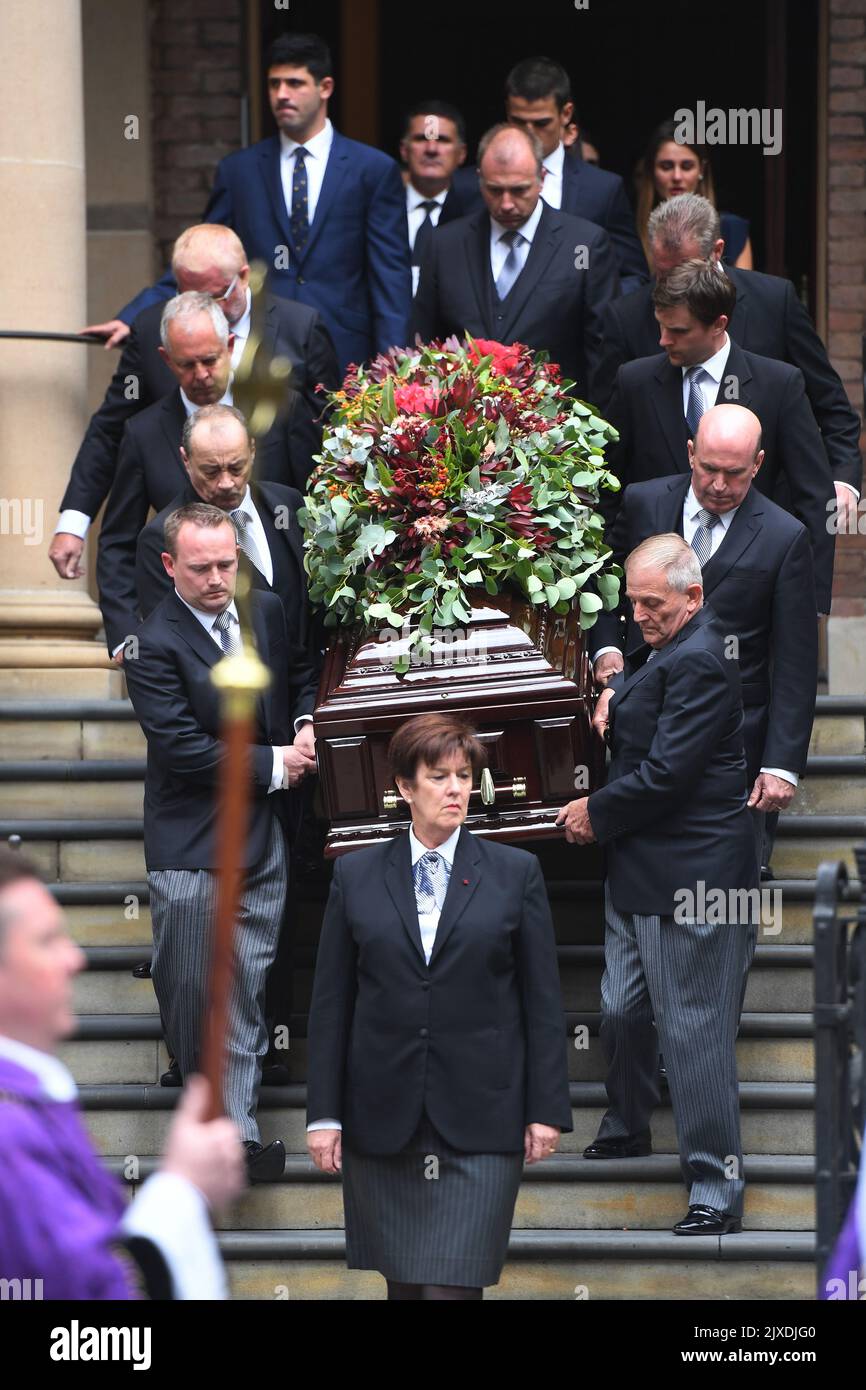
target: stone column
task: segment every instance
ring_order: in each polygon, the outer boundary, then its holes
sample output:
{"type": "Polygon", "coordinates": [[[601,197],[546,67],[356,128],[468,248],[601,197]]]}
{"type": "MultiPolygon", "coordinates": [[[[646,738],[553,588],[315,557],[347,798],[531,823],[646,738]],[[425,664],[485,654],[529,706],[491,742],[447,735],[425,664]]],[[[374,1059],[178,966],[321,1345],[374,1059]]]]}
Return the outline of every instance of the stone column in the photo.
{"type": "MultiPolygon", "coordinates": [[[[119,689],[119,674],[110,670],[104,646],[95,639],[101,618],[82,581],[61,581],[46,555],[68,473],[86,423],[87,354],[98,349],[63,343],[0,341],[0,696],[108,695],[119,689]]],[[[5,268],[0,328],[75,332],[86,322],[85,198],[81,20],[79,0],[4,0],[0,13],[3,58],[0,75],[0,261],[5,268]]]]}

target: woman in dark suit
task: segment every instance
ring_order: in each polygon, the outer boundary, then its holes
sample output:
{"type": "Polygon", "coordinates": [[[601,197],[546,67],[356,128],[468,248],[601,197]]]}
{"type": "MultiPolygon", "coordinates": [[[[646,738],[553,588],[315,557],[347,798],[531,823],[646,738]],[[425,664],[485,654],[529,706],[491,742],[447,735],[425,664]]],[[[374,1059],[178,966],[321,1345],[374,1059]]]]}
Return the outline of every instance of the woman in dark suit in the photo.
{"type": "Polygon", "coordinates": [[[329,1174],[342,1169],[348,1266],[382,1272],[393,1300],[481,1299],[483,1287],[499,1281],[523,1166],[555,1152],[561,1131],[571,1129],[564,1023],[552,922],[538,859],[525,851],[474,837],[463,827],[474,775],[486,761],[485,749],[466,724],[451,715],[424,715],[402,725],[388,751],[397,788],[411,809],[412,827],[392,841],[338,859],[320,941],[309,1024],[308,1145],[316,1165],[329,1174]]]}

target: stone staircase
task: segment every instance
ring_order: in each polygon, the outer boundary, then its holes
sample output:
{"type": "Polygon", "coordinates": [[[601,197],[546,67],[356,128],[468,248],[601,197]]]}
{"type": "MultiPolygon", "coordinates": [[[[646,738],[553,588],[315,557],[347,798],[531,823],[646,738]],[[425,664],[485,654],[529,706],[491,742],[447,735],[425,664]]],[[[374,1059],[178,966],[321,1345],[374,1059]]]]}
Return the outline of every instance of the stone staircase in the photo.
{"type": "MultiPolygon", "coordinates": [[[[541,851],[556,925],[567,1022],[574,1129],[556,1157],[528,1171],[519,1196],[510,1254],[501,1285],[489,1297],[511,1299],[810,1299],[814,1289],[814,1083],[812,1033],[812,905],[816,867],[823,858],[843,858],[854,878],[853,846],[866,838],[865,700],[821,696],[818,703],[809,767],[793,814],[782,819],[774,860],[781,913],[761,931],[737,1047],[748,1187],[744,1233],[719,1239],[677,1239],[669,1229],[685,1209],[670,1108],[663,1105],[654,1119],[654,1155],[644,1160],[598,1164],[579,1157],[604,1110],[604,1063],[597,1035],[603,933],[597,852],[553,844],[541,851]]],[[[157,1085],[167,1060],[151,983],[134,977],[131,969],[150,954],[150,921],[141,840],[141,786],[145,745],[127,701],[20,701],[0,700],[0,836],[20,835],[25,852],[41,866],[89,959],[76,985],[77,1031],[61,1052],[79,1083],[90,1130],[101,1152],[132,1190],[153,1169],[178,1094],[157,1085]]],[[[383,1296],[381,1277],[344,1270],[340,1181],[320,1175],[306,1158],[304,1141],[305,1015],[292,1019],[291,1086],[264,1090],[259,1108],[264,1140],[282,1136],[291,1154],[283,1180],[248,1191],[221,1223],[220,1236],[236,1297],[364,1300],[383,1296]]],[[[296,1002],[306,1007],[326,887],[307,884],[299,892],[296,1002]]]]}

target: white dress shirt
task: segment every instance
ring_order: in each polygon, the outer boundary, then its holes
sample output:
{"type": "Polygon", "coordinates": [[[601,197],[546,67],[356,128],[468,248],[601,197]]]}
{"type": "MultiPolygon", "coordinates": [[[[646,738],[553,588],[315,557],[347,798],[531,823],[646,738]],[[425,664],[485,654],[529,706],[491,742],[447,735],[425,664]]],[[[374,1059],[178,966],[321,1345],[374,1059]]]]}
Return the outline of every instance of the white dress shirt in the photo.
{"type": "MultiPolygon", "coordinates": [[[[224,651],[219,633],[215,631],[215,625],[220,613],[206,612],[194,607],[185,600],[175,588],[175,593],[180,601],[193,615],[205,630],[220,650],[224,651]]],[[[282,748],[278,746],[272,746],[273,756],[273,764],[272,775],[268,794],[284,788],[284,768],[282,748]]],[[[243,638],[236,606],[233,600],[227,608],[232,620],[231,629],[233,639],[237,644],[237,650],[243,650],[243,638]]]]}
{"type": "MultiPolygon", "coordinates": [[[[429,210],[430,220],[434,228],[438,225],[442,210],[448,195],[448,188],[429,199],[410,183],[406,184],[406,201],[410,254],[413,250],[418,231],[428,215],[427,210],[421,205],[426,201],[432,201],[437,205],[429,210]]],[[[416,295],[420,274],[420,266],[412,265],[412,295],[416,295]]]]}
{"type": "MultiPolygon", "coordinates": [[[[226,1299],[228,1295],[224,1271],[209,1218],[209,1208],[201,1192],[188,1180],[176,1174],[157,1172],[147,1179],[120,1221],[120,1229],[124,1234],[148,1239],[158,1248],[166,1263],[174,1288],[175,1298],[182,1300],[203,1300],[226,1299]]],[[[52,1102],[75,1102],[79,1093],[69,1070],[55,1057],[16,1040],[0,1035],[0,1054],[37,1078],[43,1097],[52,1102]]]]}
{"type": "Polygon", "coordinates": [[[236,323],[229,325],[230,331],[234,336],[234,340],[231,357],[231,366],[233,372],[237,369],[249,336],[251,324],[251,311],[252,301],[251,290],[247,286],[245,308],[240,319],[236,323]]]}
{"type": "MultiPolygon", "coordinates": [[[[330,119],[326,119],[325,126],[320,132],[303,144],[309,155],[304,162],[307,175],[307,196],[308,222],[312,227],[333,140],[334,132],[330,119]]],[[[286,209],[290,218],[292,210],[292,184],[297,161],[295,153],[300,146],[298,142],[281,133],[280,137],[281,147],[280,173],[286,209]]]]}
{"type": "MultiPolygon", "coordinates": [[[[190,400],[181,387],[180,390],[180,396],[183,407],[188,418],[198,412],[202,407],[196,404],[190,400]]],[[[230,378],[227,388],[224,394],[215,404],[233,406],[232,389],[232,379],[230,378]]]]}
{"type": "Polygon", "coordinates": [[[260,572],[272,587],[274,574],[273,561],[264,527],[260,516],[253,503],[249,486],[248,486],[240,505],[232,511],[241,511],[249,520],[247,530],[262,561],[260,572]]]}
{"type": "MultiPolygon", "coordinates": [[[[498,280],[510,250],[509,242],[501,240],[511,229],[506,228],[491,217],[490,242],[490,251],[491,267],[494,283],[498,280]]],[[[521,274],[525,265],[544,207],[543,201],[539,199],[532,214],[517,230],[520,234],[520,238],[516,239],[514,244],[518,255],[521,259],[521,274]]]]}
{"type": "MultiPolygon", "coordinates": [[[[711,357],[699,365],[703,368],[705,375],[698,384],[701,392],[705,411],[716,405],[716,400],[723,377],[731,346],[730,339],[726,333],[723,346],[711,357]]],[[[683,414],[686,415],[691,382],[685,375],[694,368],[682,367],[683,414]]]]}
{"type": "Polygon", "coordinates": [[[554,209],[561,210],[562,204],[565,148],[561,141],[556,149],[542,161],[546,172],[543,179],[541,196],[548,205],[554,209]]]}
{"type": "MultiPolygon", "coordinates": [[[[428,966],[433,949],[440,916],[440,909],[435,908],[429,913],[418,913],[418,919],[422,945],[428,966]]],[[[450,872],[453,868],[453,861],[462,826],[458,827],[444,842],[436,847],[435,851],[447,862],[450,872]]],[[[411,860],[413,872],[413,897],[414,895],[414,866],[423,855],[429,852],[428,847],[422,844],[415,834],[414,827],[410,826],[409,833],[411,860]]],[[[332,1118],[327,1118],[308,1123],[307,1132],[325,1129],[342,1129],[340,1121],[332,1118]]]]}

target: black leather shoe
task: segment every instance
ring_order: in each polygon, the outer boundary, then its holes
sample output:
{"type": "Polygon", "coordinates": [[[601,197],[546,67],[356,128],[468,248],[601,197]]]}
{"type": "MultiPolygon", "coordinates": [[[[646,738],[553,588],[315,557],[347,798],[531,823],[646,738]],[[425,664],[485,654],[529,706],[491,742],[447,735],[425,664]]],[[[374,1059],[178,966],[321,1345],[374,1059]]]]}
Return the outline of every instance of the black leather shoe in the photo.
{"type": "Polygon", "coordinates": [[[288,1067],[280,1062],[265,1060],[262,1067],[261,1085],[266,1086],[285,1086],[290,1084],[291,1079],[288,1067]]]}
{"type": "Polygon", "coordinates": [[[680,1235],[723,1235],[740,1232],[743,1228],[741,1219],[708,1206],[697,1204],[689,1206],[687,1216],[673,1227],[673,1233],[680,1235]]]}
{"type": "Polygon", "coordinates": [[[763,882],[770,881],[774,881],[775,877],[774,873],[769,865],[762,865],[760,871],[760,880],[763,882]]]}
{"type": "Polygon", "coordinates": [[[248,1180],[251,1184],[274,1181],[280,1178],[284,1173],[286,1160],[286,1151],[282,1140],[276,1140],[265,1147],[255,1141],[243,1141],[246,1155],[248,1180]]]}
{"type": "Polygon", "coordinates": [[[647,1131],[633,1137],[598,1139],[583,1150],[583,1157],[590,1159],[616,1159],[640,1157],[651,1155],[651,1134],[647,1131]]]}
{"type": "Polygon", "coordinates": [[[179,1065],[176,1059],[171,1059],[169,1069],[160,1076],[160,1086],[170,1088],[178,1088],[182,1087],[183,1083],[179,1065]]]}

